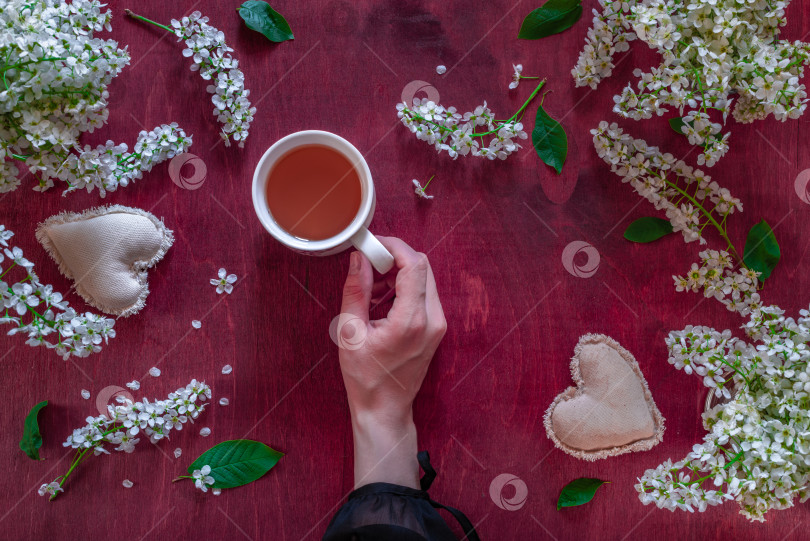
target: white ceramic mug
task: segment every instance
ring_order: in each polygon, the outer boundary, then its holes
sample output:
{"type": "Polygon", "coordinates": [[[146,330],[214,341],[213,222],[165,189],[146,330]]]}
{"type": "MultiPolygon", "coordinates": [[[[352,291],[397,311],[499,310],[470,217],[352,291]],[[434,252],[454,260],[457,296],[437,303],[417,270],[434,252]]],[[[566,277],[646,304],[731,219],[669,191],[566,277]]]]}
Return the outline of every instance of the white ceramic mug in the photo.
{"type": "Polygon", "coordinates": [[[267,150],[259,161],[254,172],[252,188],[253,205],[258,218],[266,230],[281,243],[297,252],[308,255],[325,256],[339,253],[353,246],[367,257],[377,271],[384,274],[393,268],[394,258],[368,229],[374,213],[376,198],[370,170],[363,156],[351,143],[339,136],[326,131],[308,130],[294,133],[281,138],[267,150]],[[348,159],[357,172],[361,183],[361,202],[358,212],[348,227],[335,236],[322,240],[305,240],[292,235],[279,226],[270,212],[266,196],[266,184],[271,170],[279,159],[293,149],[305,145],[323,145],[335,150],[348,159]]]}

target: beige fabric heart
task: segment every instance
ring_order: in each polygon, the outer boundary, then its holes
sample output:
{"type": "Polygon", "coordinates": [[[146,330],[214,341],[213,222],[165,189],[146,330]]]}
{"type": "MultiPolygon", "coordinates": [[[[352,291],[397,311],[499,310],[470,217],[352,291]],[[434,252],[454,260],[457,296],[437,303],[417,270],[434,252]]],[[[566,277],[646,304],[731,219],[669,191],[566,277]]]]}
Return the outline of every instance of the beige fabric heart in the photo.
{"type": "Polygon", "coordinates": [[[600,334],[588,334],[580,338],[570,365],[573,379],[577,385],[568,389],[556,397],[545,414],[544,423],[548,436],[558,448],[578,458],[592,461],[634,451],[648,450],[662,441],[665,421],[653,400],[646,382],[633,355],[611,338],[600,334]]]}
{"type": "Polygon", "coordinates": [[[87,303],[106,313],[121,316],[129,316],[143,309],[149,291],[146,271],[162,259],[174,241],[172,232],[155,216],[143,210],[119,205],[89,209],[81,213],[65,212],[51,217],[39,225],[36,234],[38,240],[57,263],[62,274],[75,281],[74,287],[87,303]]]}

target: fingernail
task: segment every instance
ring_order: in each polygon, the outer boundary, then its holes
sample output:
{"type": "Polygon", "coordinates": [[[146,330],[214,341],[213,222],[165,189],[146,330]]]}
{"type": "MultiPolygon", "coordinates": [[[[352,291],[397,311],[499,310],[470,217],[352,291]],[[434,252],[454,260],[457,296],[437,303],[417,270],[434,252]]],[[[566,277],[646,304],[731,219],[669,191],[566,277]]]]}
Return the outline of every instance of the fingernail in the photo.
{"type": "Polygon", "coordinates": [[[352,252],[350,255],[349,275],[355,275],[359,273],[360,267],[360,263],[359,254],[356,252],[352,252]]]}

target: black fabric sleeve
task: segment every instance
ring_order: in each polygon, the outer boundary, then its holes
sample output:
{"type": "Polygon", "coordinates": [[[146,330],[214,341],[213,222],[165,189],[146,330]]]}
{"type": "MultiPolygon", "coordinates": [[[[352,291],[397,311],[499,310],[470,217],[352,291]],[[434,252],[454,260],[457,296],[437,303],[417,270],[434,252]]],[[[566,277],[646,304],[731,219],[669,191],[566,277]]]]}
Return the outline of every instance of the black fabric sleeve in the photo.
{"type": "Polygon", "coordinates": [[[457,538],[436,509],[441,508],[449,512],[460,524],[468,541],[480,541],[473,525],[461,511],[438,503],[431,499],[427,492],[437,475],[431,464],[429,455],[426,451],[418,452],[417,459],[425,474],[420,481],[421,490],[388,483],[374,483],[360,487],[350,494],[348,500],[332,519],[322,541],[456,541],[457,538]]]}
{"type": "Polygon", "coordinates": [[[426,491],[387,483],[373,483],[359,488],[351,493],[348,500],[331,521],[322,541],[456,541],[457,538],[444,520],[432,506],[426,491]]]}

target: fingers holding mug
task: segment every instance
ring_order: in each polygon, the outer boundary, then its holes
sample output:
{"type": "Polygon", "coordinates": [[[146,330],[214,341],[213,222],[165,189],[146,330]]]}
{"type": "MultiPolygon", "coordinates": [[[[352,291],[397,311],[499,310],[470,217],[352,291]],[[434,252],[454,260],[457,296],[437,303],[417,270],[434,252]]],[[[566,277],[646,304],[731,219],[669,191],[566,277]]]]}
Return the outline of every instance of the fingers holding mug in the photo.
{"type": "Polygon", "coordinates": [[[394,257],[379,240],[364,227],[359,230],[351,239],[351,241],[355,248],[363,253],[369,260],[374,268],[381,274],[385,274],[393,268],[394,264],[394,257]]]}

